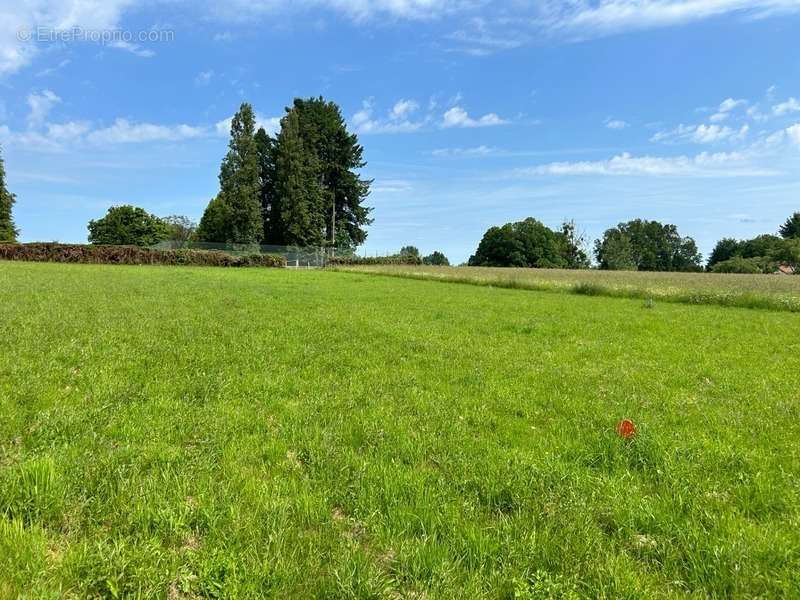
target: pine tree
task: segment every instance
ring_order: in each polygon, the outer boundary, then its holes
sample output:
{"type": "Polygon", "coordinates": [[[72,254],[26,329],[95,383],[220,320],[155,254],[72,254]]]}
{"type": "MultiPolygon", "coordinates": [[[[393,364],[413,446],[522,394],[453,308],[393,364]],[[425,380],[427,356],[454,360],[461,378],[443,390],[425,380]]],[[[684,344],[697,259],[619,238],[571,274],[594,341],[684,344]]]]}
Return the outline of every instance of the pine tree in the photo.
{"type": "Polygon", "coordinates": [[[291,109],[282,120],[280,133],[275,146],[275,162],[276,170],[275,191],[280,203],[280,219],[284,242],[289,245],[306,246],[315,246],[322,245],[324,241],[324,220],[322,192],[316,176],[318,169],[314,155],[305,149],[300,130],[298,112],[291,109]]]}
{"type": "Polygon", "coordinates": [[[226,236],[226,242],[247,244],[258,243],[263,239],[263,225],[260,196],[260,174],[258,154],[255,138],[255,117],[251,104],[244,103],[233,118],[231,126],[231,138],[229,144],[229,152],[223,160],[219,177],[221,189],[221,195],[229,208],[229,229],[226,236]]]}
{"type": "Polygon", "coordinates": [[[5,178],[5,170],[2,155],[0,152],[0,242],[5,242],[16,243],[18,232],[13,221],[12,213],[12,209],[16,199],[14,195],[10,193],[6,187],[5,178]]]}
{"type": "Polygon", "coordinates": [[[282,223],[280,216],[281,209],[280,204],[280,199],[276,192],[276,179],[277,173],[275,157],[276,140],[269,136],[264,129],[260,128],[255,136],[255,140],[258,154],[260,183],[260,199],[263,221],[263,243],[270,245],[284,245],[284,237],[282,223]]]}
{"type": "Polygon", "coordinates": [[[360,178],[357,171],[367,165],[363,159],[363,147],[359,145],[357,136],[347,131],[345,121],[338,106],[321,98],[296,99],[292,110],[298,114],[300,133],[306,150],[316,157],[316,178],[322,191],[323,207],[326,231],[325,239],[329,245],[354,248],[366,241],[367,233],[364,228],[373,221],[368,217],[372,209],[362,205],[368,196],[371,182],[360,178]]]}

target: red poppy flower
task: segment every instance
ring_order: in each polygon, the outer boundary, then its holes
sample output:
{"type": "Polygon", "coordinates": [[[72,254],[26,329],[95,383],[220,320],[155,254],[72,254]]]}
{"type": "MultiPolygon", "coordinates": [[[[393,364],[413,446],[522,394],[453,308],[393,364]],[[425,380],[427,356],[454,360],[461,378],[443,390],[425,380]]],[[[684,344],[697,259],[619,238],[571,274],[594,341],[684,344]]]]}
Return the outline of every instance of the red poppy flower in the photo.
{"type": "Polygon", "coordinates": [[[620,422],[617,426],[617,431],[618,435],[624,439],[630,439],[636,435],[636,428],[633,422],[629,419],[625,419],[620,422]]]}

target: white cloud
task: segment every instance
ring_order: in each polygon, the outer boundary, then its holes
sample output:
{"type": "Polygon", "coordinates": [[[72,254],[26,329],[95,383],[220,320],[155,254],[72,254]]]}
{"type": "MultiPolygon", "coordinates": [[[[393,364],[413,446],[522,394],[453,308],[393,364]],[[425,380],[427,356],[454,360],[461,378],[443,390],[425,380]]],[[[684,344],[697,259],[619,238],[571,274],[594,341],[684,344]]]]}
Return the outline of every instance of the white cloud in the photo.
{"type": "Polygon", "coordinates": [[[608,118],[604,123],[607,128],[617,130],[626,128],[630,125],[623,120],[617,119],[608,118]]]}
{"type": "Polygon", "coordinates": [[[70,122],[57,124],[53,123],[47,125],[47,136],[54,141],[59,142],[68,142],[77,141],[91,130],[91,124],[86,121],[74,121],[70,122]]]}
{"type": "MultiPolygon", "coordinates": [[[[280,125],[281,117],[266,117],[262,115],[256,114],[256,130],[263,127],[268,134],[273,135],[280,130],[280,125]]],[[[217,135],[223,137],[229,137],[233,118],[233,116],[218,122],[214,126],[214,130],[217,135]]]]}
{"type": "Polygon", "coordinates": [[[497,149],[483,145],[475,147],[467,148],[445,148],[433,150],[430,155],[437,157],[481,157],[499,153],[497,149]]]}
{"type": "Polygon", "coordinates": [[[213,3],[212,12],[218,16],[235,21],[241,21],[260,16],[268,16],[291,9],[314,10],[324,8],[340,13],[357,22],[362,22],[384,17],[417,20],[431,19],[455,13],[467,11],[486,2],[473,0],[230,0],[225,3],[213,3]]]}
{"type": "Polygon", "coordinates": [[[372,193],[382,193],[386,194],[391,193],[401,193],[410,191],[412,188],[411,182],[404,180],[380,180],[375,182],[375,184],[372,188],[372,193]]]}
{"type": "Polygon", "coordinates": [[[72,61],[69,59],[63,59],[57,64],[53,66],[44,69],[40,71],[35,75],[38,77],[46,77],[69,65],[72,61]]]}
{"type": "Polygon", "coordinates": [[[581,37],[680,25],[726,14],[736,13],[763,16],[777,12],[798,12],[800,6],[796,0],[587,0],[583,1],[546,4],[538,20],[541,25],[554,32],[581,37]]]}
{"type": "Polygon", "coordinates": [[[745,105],[747,100],[739,99],[728,98],[719,105],[718,111],[722,113],[726,113],[730,112],[736,108],[745,105]]]}
{"type": "Polygon", "coordinates": [[[142,48],[140,45],[122,40],[113,40],[107,44],[107,47],[123,50],[142,58],[150,58],[155,56],[155,52],[149,49],[142,48]]]}
{"type": "Polygon", "coordinates": [[[393,108],[390,114],[390,118],[393,120],[401,120],[405,119],[410,115],[418,110],[420,106],[419,103],[413,100],[399,100],[393,108]]]}
{"type": "Polygon", "coordinates": [[[717,112],[710,117],[710,122],[717,123],[727,120],[730,115],[730,113],[739,107],[747,104],[747,100],[728,98],[722,102],[718,108],[717,112]]]}
{"type": "Polygon", "coordinates": [[[362,104],[362,108],[351,117],[351,123],[356,132],[362,134],[397,133],[407,133],[418,131],[424,125],[424,121],[411,121],[408,117],[419,109],[419,104],[412,100],[400,100],[393,107],[385,119],[375,117],[373,99],[367,99],[362,104]]]}
{"type": "Polygon", "coordinates": [[[40,93],[33,92],[28,95],[27,99],[27,103],[29,107],[28,125],[32,128],[41,126],[45,121],[54,107],[61,102],[61,98],[48,89],[40,93]]]}
{"type": "Polygon", "coordinates": [[[199,87],[208,86],[214,76],[214,70],[207,70],[199,73],[195,78],[195,85],[199,87]]]}
{"type": "Polygon", "coordinates": [[[705,177],[762,176],[775,174],[771,171],[752,167],[748,164],[744,155],[737,153],[718,153],[712,154],[704,152],[695,156],[660,157],[648,156],[635,157],[627,152],[607,160],[576,162],[557,162],[522,170],[519,174],[528,175],[549,175],[570,176],[583,175],[608,176],[694,177],[705,177]]]}
{"type": "Polygon", "coordinates": [[[495,113],[489,113],[477,119],[470,117],[466,110],[458,106],[456,106],[446,111],[443,117],[442,127],[447,128],[472,128],[505,125],[509,122],[500,117],[495,113]]]}
{"type": "Polygon", "coordinates": [[[460,29],[447,36],[448,40],[456,44],[454,50],[474,56],[487,56],[503,50],[511,50],[522,46],[530,41],[530,33],[515,31],[513,35],[507,31],[500,35],[492,34],[485,19],[475,18],[471,20],[469,29],[460,29]]]}
{"type": "Polygon", "coordinates": [[[39,49],[34,41],[24,41],[24,36],[19,33],[31,32],[41,28],[59,31],[68,31],[74,27],[80,27],[86,31],[116,29],[123,11],[142,1],[138,0],[18,0],[12,1],[4,0],[0,5],[0,74],[12,73],[29,64],[39,49]]]}
{"type": "Polygon", "coordinates": [[[140,143],[160,141],[177,141],[199,137],[205,134],[205,129],[186,125],[168,126],[145,123],[132,123],[125,119],[118,119],[109,127],[92,131],[87,137],[87,141],[93,144],[117,144],[140,143]]]}
{"type": "Polygon", "coordinates": [[[741,128],[737,129],[716,124],[682,125],[670,130],[658,132],[650,138],[650,141],[655,142],[677,143],[688,142],[698,144],[709,144],[716,143],[727,140],[735,141],[743,139],[749,134],[749,125],[745,124],[741,128]]]}
{"type": "Polygon", "coordinates": [[[772,107],[772,111],[773,115],[778,116],[784,116],[796,112],[800,112],[800,103],[795,97],[790,97],[789,99],[772,107]]]}
{"type": "Polygon", "coordinates": [[[765,93],[766,98],[771,101],[775,99],[775,94],[778,88],[777,85],[772,84],[769,88],[768,87],[765,93]]]}
{"type": "Polygon", "coordinates": [[[786,129],[786,134],[792,143],[800,147],[800,123],[791,126],[786,129]]]}
{"type": "MultiPolygon", "coordinates": [[[[355,23],[370,26],[377,20],[393,21],[398,20],[418,21],[452,18],[455,24],[447,40],[458,45],[456,49],[478,55],[516,48],[546,36],[567,41],[631,31],[679,25],[726,14],[763,17],[775,14],[800,11],[798,0],[573,0],[530,2],[517,1],[504,3],[499,7],[489,0],[229,0],[225,2],[169,0],[3,0],[0,6],[0,74],[15,72],[29,63],[41,48],[34,42],[21,41],[16,34],[21,31],[33,31],[41,27],[65,31],[77,26],[87,31],[116,29],[125,15],[137,9],[161,5],[171,9],[188,7],[198,11],[200,19],[249,24],[255,19],[275,19],[289,13],[316,14],[323,10],[343,15],[355,23]]],[[[117,42],[113,46],[146,58],[154,53],[131,42],[117,42]]],[[[217,41],[228,41],[234,37],[230,31],[222,30],[212,37],[217,41]]]]}
{"type": "Polygon", "coordinates": [[[761,112],[759,108],[754,106],[747,109],[747,116],[754,121],[758,122],[762,122],[768,120],[768,116],[761,112]]]}

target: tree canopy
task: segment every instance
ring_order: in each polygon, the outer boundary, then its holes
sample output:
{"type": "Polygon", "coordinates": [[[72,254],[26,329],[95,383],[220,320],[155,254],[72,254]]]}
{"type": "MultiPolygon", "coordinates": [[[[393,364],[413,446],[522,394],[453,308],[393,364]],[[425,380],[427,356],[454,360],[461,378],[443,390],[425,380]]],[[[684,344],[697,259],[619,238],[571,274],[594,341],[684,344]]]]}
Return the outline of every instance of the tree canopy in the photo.
{"type": "Polygon", "coordinates": [[[313,153],[308,152],[301,134],[299,116],[296,111],[289,111],[281,122],[281,130],[275,145],[275,196],[278,200],[279,209],[275,215],[280,218],[273,228],[282,234],[280,238],[266,240],[267,243],[306,246],[319,246],[324,244],[325,209],[324,200],[324,191],[319,181],[317,159],[313,153]]]}
{"type": "Polygon", "coordinates": [[[423,264],[431,266],[450,266],[449,260],[442,252],[438,251],[434,251],[433,253],[423,258],[423,264]]]}
{"type": "Polygon", "coordinates": [[[357,171],[366,166],[363,156],[363,147],[359,144],[357,135],[348,133],[345,120],[338,105],[319,98],[295,99],[292,107],[286,111],[297,113],[304,150],[312,155],[316,178],[319,182],[322,192],[322,207],[326,214],[325,225],[325,238],[329,244],[344,248],[354,248],[366,242],[367,233],[365,227],[372,222],[369,216],[371,209],[363,205],[370,192],[371,181],[362,179],[357,171]]]}
{"type": "Polygon", "coordinates": [[[2,155],[0,152],[0,242],[16,242],[18,233],[13,220],[12,210],[16,199],[14,195],[7,190],[5,178],[5,169],[2,155]]]}
{"type": "Polygon", "coordinates": [[[529,218],[523,221],[490,228],[483,237],[475,254],[469,260],[469,266],[506,267],[565,268],[580,268],[584,266],[580,250],[564,231],[553,231],[535,219],[529,218]]]}
{"type": "Polygon", "coordinates": [[[800,239],[800,212],[796,212],[781,226],[780,231],[781,236],[786,239],[800,239]]]}
{"type": "Polygon", "coordinates": [[[251,104],[244,103],[232,119],[229,150],[222,162],[219,178],[220,184],[220,195],[228,207],[228,224],[225,241],[240,244],[260,243],[263,236],[263,222],[261,214],[259,160],[255,138],[255,115],[251,104]]]}
{"type": "Polygon", "coordinates": [[[195,234],[197,230],[197,224],[187,217],[179,215],[172,215],[162,219],[168,227],[169,233],[167,239],[178,247],[183,247],[194,240],[195,234]]]}
{"type": "Polygon", "coordinates": [[[749,240],[738,240],[730,238],[725,238],[719,241],[712,252],[708,262],[707,269],[716,272],[733,272],[742,273],[762,272],[773,273],[779,264],[786,263],[795,266],[800,266],[800,237],[796,238],[788,236],[784,238],[768,234],[764,234],[749,240]]]}
{"type": "Polygon", "coordinates": [[[614,270],[664,271],[701,271],[702,257],[693,238],[680,236],[676,226],[652,221],[637,219],[617,226],[606,231],[602,239],[597,241],[595,247],[595,254],[601,269],[614,270]]]}
{"type": "Polygon", "coordinates": [[[368,195],[371,182],[361,179],[357,171],[365,166],[363,152],[356,135],[347,131],[345,121],[338,106],[321,98],[296,99],[281,121],[280,131],[274,139],[262,128],[254,132],[255,120],[251,105],[243,104],[232,123],[230,150],[223,163],[220,176],[221,193],[206,210],[211,213],[201,223],[199,234],[204,241],[243,243],[258,242],[269,245],[333,246],[353,249],[366,240],[370,209],[363,204],[368,195]]]}
{"type": "Polygon", "coordinates": [[[110,207],[105,217],[98,220],[91,220],[88,226],[90,243],[100,245],[133,245],[145,247],[154,245],[167,239],[170,232],[169,227],[164,221],[140,208],[128,205],[110,207]]]}

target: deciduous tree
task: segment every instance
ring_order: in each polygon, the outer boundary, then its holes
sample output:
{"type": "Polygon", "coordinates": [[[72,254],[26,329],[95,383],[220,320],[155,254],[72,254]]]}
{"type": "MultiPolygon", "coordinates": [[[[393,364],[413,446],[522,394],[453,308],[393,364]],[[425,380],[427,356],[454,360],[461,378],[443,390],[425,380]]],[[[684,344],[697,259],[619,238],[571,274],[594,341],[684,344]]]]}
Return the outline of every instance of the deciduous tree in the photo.
{"type": "Polygon", "coordinates": [[[564,232],[551,230],[536,219],[530,218],[523,221],[490,228],[483,237],[475,254],[469,261],[469,266],[514,267],[557,268],[571,268],[573,259],[578,252],[564,232]]]}
{"type": "Polygon", "coordinates": [[[179,215],[172,215],[163,219],[169,229],[169,234],[167,239],[178,247],[185,247],[189,242],[193,241],[197,230],[197,224],[187,217],[179,215]]]}
{"type": "Polygon", "coordinates": [[[110,207],[105,217],[98,220],[93,220],[88,224],[89,234],[88,239],[90,243],[100,245],[132,245],[144,247],[151,246],[166,240],[169,235],[169,227],[164,221],[141,208],[128,205],[110,207]]]}
{"type": "Polygon", "coordinates": [[[434,251],[433,253],[423,258],[423,264],[431,266],[450,266],[449,260],[442,252],[438,251],[434,251]]]}
{"type": "Polygon", "coordinates": [[[202,217],[195,236],[199,242],[226,244],[229,240],[230,227],[229,223],[230,207],[220,194],[211,200],[207,206],[202,217]]]}
{"type": "Polygon", "coordinates": [[[638,219],[620,225],[606,231],[602,239],[596,243],[595,251],[597,260],[601,268],[610,270],[632,267],[640,271],[700,271],[702,257],[693,238],[680,236],[676,226],[657,222],[638,219]]]}

